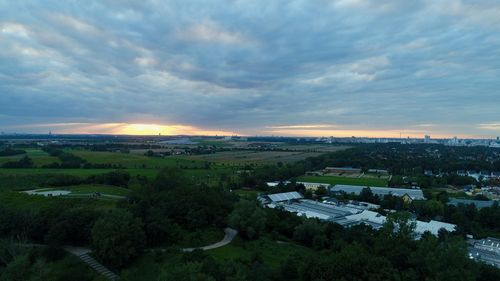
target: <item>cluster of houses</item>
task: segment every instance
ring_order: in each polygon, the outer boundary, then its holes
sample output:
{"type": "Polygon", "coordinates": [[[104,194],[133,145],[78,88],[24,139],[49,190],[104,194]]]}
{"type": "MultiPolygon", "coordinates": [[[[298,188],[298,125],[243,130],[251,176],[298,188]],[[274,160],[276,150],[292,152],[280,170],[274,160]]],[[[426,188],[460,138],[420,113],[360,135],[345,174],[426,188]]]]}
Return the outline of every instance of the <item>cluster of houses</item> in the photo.
{"type": "MultiPolygon", "coordinates": [[[[381,229],[387,221],[387,217],[375,211],[381,207],[379,205],[363,202],[350,201],[346,203],[340,202],[332,198],[321,202],[316,201],[303,198],[301,194],[297,192],[287,192],[275,194],[262,195],[257,198],[264,207],[273,208],[277,208],[309,218],[315,218],[326,221],[339,224],[345,227],[349,227],[362,224],[370,226],[375,229],[381,229]]],[[[456,231],[456,225],[432,220],[428,222],[421,221],[413,219],[415,223],[415,238],[419,239],[421,235],[427,232],[437,236],[440,230],[444,229],[449,232],[456,231]]]]}

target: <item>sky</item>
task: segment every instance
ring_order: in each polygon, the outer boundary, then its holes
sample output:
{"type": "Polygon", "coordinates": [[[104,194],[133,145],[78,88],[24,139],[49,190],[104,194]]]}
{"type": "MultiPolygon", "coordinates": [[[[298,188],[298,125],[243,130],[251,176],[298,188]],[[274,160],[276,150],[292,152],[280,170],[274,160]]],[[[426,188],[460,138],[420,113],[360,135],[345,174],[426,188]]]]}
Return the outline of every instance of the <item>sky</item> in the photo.
{"type": "Polygon", "coordinates": [[[255,0],[213,1],[96,0],[74,1],[46,0],[42,1],[0,0],[0,131],[26,133],[159,134],[329,136],[400,137],[398,135],[420,137],[494,137],[500,134],[500,0],[426,0],[391,1],[369,0],[255,0]]]}

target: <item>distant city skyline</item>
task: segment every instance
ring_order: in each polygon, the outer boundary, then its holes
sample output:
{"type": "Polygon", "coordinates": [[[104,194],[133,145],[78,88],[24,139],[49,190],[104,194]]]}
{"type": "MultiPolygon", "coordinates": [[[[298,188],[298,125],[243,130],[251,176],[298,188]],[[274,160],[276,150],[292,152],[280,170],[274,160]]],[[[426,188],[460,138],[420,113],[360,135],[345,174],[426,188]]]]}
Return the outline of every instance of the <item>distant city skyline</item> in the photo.
{"type": "Polygon", "coordinates": [[[469,138],[495,139],[500,133],[500,3],[491,0],[395,1],[355,0],[321,1],[86,1],[21,1],[0,1],[0,131],[7,133],[109,134],[166,135],[236,135],[340,137],[398,137],[469,138]]]}

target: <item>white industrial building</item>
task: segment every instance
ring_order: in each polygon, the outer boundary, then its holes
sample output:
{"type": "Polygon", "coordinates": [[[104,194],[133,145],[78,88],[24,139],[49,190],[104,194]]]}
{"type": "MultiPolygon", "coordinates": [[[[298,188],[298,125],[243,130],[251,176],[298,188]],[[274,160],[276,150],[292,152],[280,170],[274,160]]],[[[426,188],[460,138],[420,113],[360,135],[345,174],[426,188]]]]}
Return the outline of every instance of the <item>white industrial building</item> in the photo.
{"type": "Polygon", "coordinates": [[[368,187],[374,195],[381,197],[387,195],[391,195],[400,197],[404,197],[405,195],[409,196],[413,200],[425,200],[424,194],[423,194],[422,190],[418,189],[397,188],[383,187],[353,186],[355,185],[336,185],[330,188],[330,192],[335,193],[339,193],[343,192],[347,194],[354,194],[359,195],[362,191],[364,189],[368,187]]]}
{"type": "MultiPolygon", "coordinates": [[[[279,208],[298,215],[337,223],[345,227],[362,224],[368,225],[375,229],[380,229],[385,223],[388,218],[378,213],[355,205],[351,203],[347,204],[338,204],[334,205],[318,202],[313,200],[305,199],[297,192],[287,192],[260,196],[259,201],[265,206],[271,208],[279,208]]],[[[429,232],[434,235],[438,235],[440,229],[444,229],[450,232],[455,231],[457,225],[432,220],[428,222],[415,220],[416,224],[415,233],[417,239],[425,232],[429,232]]]]}

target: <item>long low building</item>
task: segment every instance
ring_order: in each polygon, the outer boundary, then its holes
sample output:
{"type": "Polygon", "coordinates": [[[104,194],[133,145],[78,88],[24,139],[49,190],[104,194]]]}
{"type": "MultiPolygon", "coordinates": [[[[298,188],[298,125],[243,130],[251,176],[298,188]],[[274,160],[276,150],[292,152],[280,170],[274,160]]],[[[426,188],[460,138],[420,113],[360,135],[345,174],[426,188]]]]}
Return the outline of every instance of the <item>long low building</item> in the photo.
{"type": "Polygon", "coordinates": [[[297,184],[301,184],[304,185],[305,189],[308,190],[316,190],[321,187],[328,189],[330,186],[330,184],[324,183],[306,182],[297,182],[297,184]]]}
{"type": "Polygon", "coordinates": [[[496,267],[500,269],[500,239],[493,238],[488,238],[480,240],[472,240],[473,242],[469,249],[469,256],[471,259],[478,260],[496,267]]]}
{"type": "Polygon", "coordinates": [[[271,204],[267,207],[276,208],[281,208],[289,212],[295,213],[300,216],[304,215],[309,218],[316,218],[330,221],[336,218],[344,217],[350,215],[360,212],[360,210],[353,208],[338,206],[333,206],[329,204],[321,203],[313,200],[305,199],[289,202],[280,202],[273,204],[271,204]]]}
{"type": "Polygon", "coordinates": [[[461,204],[466,205],[473,205],[478,209],[480,209],[493,206],[493,205],[495,201],[489,200],[491,201],[473,200],[465,199],[451,198],[449,202],[446,204],[457,206],[461,204]]]}
{"type": "MultiPolygon", "coordinates": [[[[340,219],[332,221],[339,223],[344,226],[350,226],[360,224],[365,224],[370,226],[375,229],[380,229],[385,223],[387,219],[386,217],[378,213],[373,211],[366,210],[361,213],[350,215],[340,219]]],[[[437,236],[441,228],[449,232],[452,232],[456,230],[456,225],[448,223],[441,222],[433,220],[427,222],[415,220],[415,233],[419,238],[424,232],[429,232],[432,234],[437,236]]]]}
{"type": "MultiPolygon", "coordinates": [[[[356,225],[363,224],[368,225],[375,229],[380,229],[386,222],[387,218],[377,212],[355,207],[349,204],[339,204],[335,205],[323,203],[308,199],[303,199],[299,193],[295,192],[274,194],[261,196],[259,200],[267,207],[272,208],[279,208],[292,213],[309,218],[315,218],[331,222],[337,223],[345,227],[350,227],[356,225]]],[[[437,236],[441,228],[451,232],[455,231],[457,225],[432,220],[428,222],[415,220],[416,226],[415,230],[416,238],[419,238],[423,233],[428,231],[432,234],[437,236]]]]}
{"type": "Polygon", "coordinates": [[[364,188],[370,188],[371,192],[375,195],[382,197],[386,195],[391,195],[401,197],[407,196],[413,200],[425,200],[424,194],[423,194],[422,190],[418,189],[395,188],[385,187],[371,187],[365,186],[343,185],[336,185],[330,188],[330,192],[335,193],[339,193],[343,192],[349,194],[354,194],[359,195],[364,188]]]}

